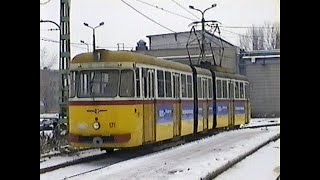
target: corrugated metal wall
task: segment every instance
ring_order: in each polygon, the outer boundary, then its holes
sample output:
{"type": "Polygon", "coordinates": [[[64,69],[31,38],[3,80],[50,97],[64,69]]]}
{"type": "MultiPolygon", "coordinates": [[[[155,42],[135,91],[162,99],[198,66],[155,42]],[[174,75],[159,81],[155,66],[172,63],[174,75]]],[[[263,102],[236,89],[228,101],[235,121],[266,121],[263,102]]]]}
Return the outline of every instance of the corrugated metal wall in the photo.
{"type": "Polygon", "coordinates": [[[252,114],[253,117],[275,117],[273,116],[280,117],[280,58],[268,58],[266,59],[258,59],[253,63],[251,59],[245,60],[245,67],[244,73],[248,78],[251,84],[250,91],[252,114]]]}

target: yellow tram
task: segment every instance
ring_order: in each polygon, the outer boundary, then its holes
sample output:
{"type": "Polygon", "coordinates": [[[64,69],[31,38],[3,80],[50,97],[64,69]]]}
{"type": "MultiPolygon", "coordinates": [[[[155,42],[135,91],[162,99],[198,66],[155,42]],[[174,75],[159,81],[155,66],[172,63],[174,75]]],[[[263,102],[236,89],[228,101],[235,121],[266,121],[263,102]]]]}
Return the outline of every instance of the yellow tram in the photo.
{"type": "Polygon", "coordinates": [[[249,84],[244,76],[233,74],[222,68],[214,67],[209,68],[192,66],[132,52],[120,51],[97,50],[93,53],[85,53],[75,56],[71,62],[70,69],[69,128],[69,142],[76,147],[98,147],[107,149],[135,147],[147,144],[173,140],[186,136],[199,133],[205,133],[216,128],[233,128],[250,122],[250,105],[248,93],[249,84]]]}

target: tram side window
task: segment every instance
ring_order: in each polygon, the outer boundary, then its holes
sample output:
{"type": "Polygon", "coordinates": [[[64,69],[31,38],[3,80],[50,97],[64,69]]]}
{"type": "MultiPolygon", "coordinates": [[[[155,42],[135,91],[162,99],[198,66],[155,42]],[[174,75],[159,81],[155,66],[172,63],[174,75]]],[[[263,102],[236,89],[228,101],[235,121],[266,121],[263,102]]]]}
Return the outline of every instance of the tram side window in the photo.
{"type": "Polygon", "coordinates": [[[203,92],[203,98],[206,99],[208,98],[208,80],[205,78],[203,78],[202,81],[203,83],[202,84],[203,88],[202,86],[203,92]]]}
{"type": "Polygon", "coordinates": [[[222,80],[216,80],[216,89],[217,95],[216,93],[217,98],[222,98],[222,93],[221,88],[222,90],[221,81],[222,80]]]}
{"type": "Polygon", "coordinates": [[[181,83],[182,97],[185,98],[187,97],[187,88],[186,75],[185,74],[181,74],[181,83]]]}
{"type": "Polygon", "coordinates": [[[164,75],[162,70],[157,70],[157,76],[158,92],[158,97],[164,97],[164,81],[165,83],[164,79],[164,75]]]}
{"type": "Polygon", "coordinates": [[[142,90],[143,94],[143,97],[146,98],[147,98],[148,93],[147,90],[148,85],[147,81],[148,69],[146,68],[142,68],[142,75],[143,87],[142,85],[143,88],[143,92],[142,90]]]}
{"type": "Polygon", "coordinates": [[[244,89],[243,84],[244,83],[240,82],[240,99],[244,99],[244,89]]]}
{"type": "Polygon", "coordinates": [[[180,98],[180,90],[181,86],[180,83],[179,79],[180,80],[179,76],[181,75],[177,73],[172,73],[172,76],[173,80],[172,78],[173,84],[173,98],[180,98]]]}
{"type": "Polygon", "coordinates": [[[155,79],[154,70],[152,69],[151,68],[149,73],[148,71],[149,86],[149,98],[154,98],[155,90],[155,79]]]}
{"type": "Polygon", "coordinates": [[[202,84],[201,77],[198,77],[197,80],[197,84],[198,98],[202,98],[203,97],[202,94],[202,84]]]}
{"type": "Polygon", "coordinates": [[[246,99],[249,99],[250,97],[250,93],[249,84],[247,83],[245,83],[245,95],[246,99]]]}
{"type": "Polygon", "coordinates": [[[69,97],[75,97],[76,91],[76,80],[77,72],[73,71],[72,73],[71,71],[70,78],[70,88],[69,97]]]}
{"type": "Polygon", "coordinates": [[[120,97],[133,97],[134,95],[134,78],[133,71],[131,70],[122,70],[121,72],[120,89],[120,97]]]}
{"type": "Polygon", "coordinates": [[[191,75],[187,75],[187,84],[188,98],[192,98],[193,91],[192,86],[192,79],[191,75]]]}
{"type": "Polygon", "coordinates": [[[212,83],[212,79],[208,79],[208,84],[209,94],[209,98],[212,99],[213,97],[213,90],[212,83]]]}
{"type": "Polygon", "coordinates": [[[223,98],[226,98],[227,100],[228,96],[228,92],[227,87],[228,89],[227,84],[227,80],[223,80],[222,83],[223,94],[223,98]]]}
{"type": "Polygon", "coordinates": [[[235,82],[235,98],[238,99],[239,97],[239,82],[235,82]]]}
{"type": "Polygon", "coordinates": [[[165,74],[165,87],[166,97],[170,97],[171,99],[172,95],[172,89],[171,76],[171,72],[166,71],[165,74]]]}
{"type": "Polygon", "coordinates": [[[140,73],[139,69],[137,69],[135,70],[136,76],[136,97],[140,97],[140,73]]]}

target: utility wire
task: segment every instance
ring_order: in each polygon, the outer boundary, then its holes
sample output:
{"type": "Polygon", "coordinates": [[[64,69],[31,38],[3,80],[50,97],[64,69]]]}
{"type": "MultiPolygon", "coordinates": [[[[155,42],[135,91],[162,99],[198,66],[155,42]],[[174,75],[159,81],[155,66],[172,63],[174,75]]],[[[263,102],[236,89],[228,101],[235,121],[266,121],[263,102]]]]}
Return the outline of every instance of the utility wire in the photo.
{"type": "Polygon", "coordinates": [[[166,29],[172,32],[176,32],[172,30],[159,23],[145,15],[146,14],[141,13],[140,11],[133,7],[129,4],[123,0],[121,0],[121,1],[134,10],[140,14],[153,22],[166,29]]]}
{"type": "Polygon", "coordinates": [[[49,0],[45,2],[40,2],[40,5],[44,5],[50,2],[52,0],[49,0]]]}
{"type": "Polygon", "coordinates": [[[146,4],[150,6],[161,10],[172,14],[186,19],[194,21],[198,21],[197,20],[193,19],[190,18],[176,13],[166,10],[165,9],[151,4],[140,0],[136,0],[142,3],[146,4]]]}
{"type": "Polygon", "coordinates": [[[252,27],[257,28],[271,29],[276,27],[266,27],[260,26],[262,27],[254,26],[221,26],[219,27],[228,28],[246,28],[244,29],[250,28],[254,28],[252,27]]]}
{"type": "Polygon", "coordinates": [[[173,0],[170,1],[172,1],[180,7],[182,8],[192,15],[198,19],[201,19],[195,15],[182,6],[180,4],[173,0]]]}

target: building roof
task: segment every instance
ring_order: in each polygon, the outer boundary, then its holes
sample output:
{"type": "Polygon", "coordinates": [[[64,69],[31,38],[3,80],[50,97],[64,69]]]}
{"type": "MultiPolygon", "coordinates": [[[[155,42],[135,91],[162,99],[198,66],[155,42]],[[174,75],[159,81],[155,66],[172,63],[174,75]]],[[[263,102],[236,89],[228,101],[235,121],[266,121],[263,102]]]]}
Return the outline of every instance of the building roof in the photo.
{"type": "Polygon", "coordinates": [[[267,59],[276,58],[280,59],[280,49],[275,49],[273,50],[257,50],[249,51],[242,53],[243,55],[242,59],[251,59],[252,62],[255,62],[257,58],[258,59],[267,59]]]}
{"type": "Polygon", "coordinates": [[[280,49],[275,49],[271,50],[257,50],[247,51],[243,53],[246,56],[260,56],[275,55],[279,55],[280,57],[280,49]]]}
{"type": "MultiPolygon", "coordinates": [[[[170,35],[179,34],[190,33],[190,31],[183,31],[185,32],[181,32],[169,33],[163,34],[147,35],[146,37],[148,38],[158,36],[170,35]]],[[[207,31],[206,32],[207,34],[211,36],[220,40],[220,39],[225,43],[229,44],[231,46],[236,47],[236,46],[227,41],[222,38],[215,35],[207,31]]],[[[196,32],[201,32],[201,30],[197,30],[196,32]]]]}

